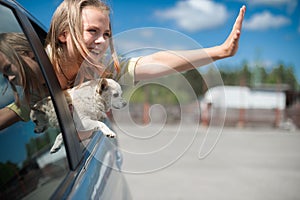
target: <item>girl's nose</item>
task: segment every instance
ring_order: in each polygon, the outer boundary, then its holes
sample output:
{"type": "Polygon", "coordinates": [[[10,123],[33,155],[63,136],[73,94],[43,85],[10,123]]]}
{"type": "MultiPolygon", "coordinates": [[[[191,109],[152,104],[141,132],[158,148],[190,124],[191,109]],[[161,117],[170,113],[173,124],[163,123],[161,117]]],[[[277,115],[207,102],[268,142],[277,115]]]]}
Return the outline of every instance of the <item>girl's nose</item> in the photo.
{"type": "Polygon", "coordinates": [[[9,82],[14,82],[14,81],[16,77],[15,75],[9,75],[8,78],[9,82]]]}
{"type": "Polygon", "coordinates": [[[16,75],[10,75],[9,74],[8,79],[10,82],[13,81],[16,77],[16,75]]]}
{"type": "Polygon", "coordinates": [[[104,43],[105,42],[105,38],[103,36],[99,36],[95,41],[95,43],[104,43]]]}

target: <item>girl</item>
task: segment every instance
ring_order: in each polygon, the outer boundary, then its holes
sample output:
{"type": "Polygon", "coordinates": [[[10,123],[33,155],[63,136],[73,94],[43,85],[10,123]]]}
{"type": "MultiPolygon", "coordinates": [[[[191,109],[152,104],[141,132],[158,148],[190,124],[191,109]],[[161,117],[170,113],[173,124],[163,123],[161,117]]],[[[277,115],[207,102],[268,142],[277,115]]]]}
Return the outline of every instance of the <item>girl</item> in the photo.
{"type": "Polygon", "coordinates": [[[154,78],[172,73],[175,70],[179,72],[191,69],[195,66],[202,66],[217,60],[232,56],[236,53],[238,46],[245,10],[245,5],[241,9],[231,32],[227,39],[222,45],[204,49],[181,51],[162,51],[146,56],[130,59],[120,65],[113,47],[111,26],[109,16],[109,7],[99,0],[64,0],[57,9],[53,16],[46,42],[49,55],[60,83],[62,89],[73,87],[77,75],[84,60],[93,66],[94,70],[103,76],[107,76],[107,73],[112,73],[116,79],[127,72],[131,75],[134,81],[154,78]],[[101,63],[97,63],[94,58],[103,56],[109,46],[114,63],[114,69],[107,69],[101,63]],[[154,67],[153,63],[156,66],[169,66],[167,67],[154,67]]]}
{"type": "Polygon", "coordinates": [[[39,68],[39,67],[34,58],[34,56],[30,46],[24,34],[20,33],[0,33],[0,71],[7,80],[11,87],[15,98],[15,102],[0,110],[0,130],[16,122],[21,120],[26,121],[30,120],[29,114],[30,112],[30,107],[34,105],[38,101],[44,97],[48,95],[48,90],[47,92],[46,87],[40,79],[40,77],[43,77],[39,68]],[[21,98],[19,93],[21,93],[17,91],[17,86],[21,87],[24,98],[21,98]]]}

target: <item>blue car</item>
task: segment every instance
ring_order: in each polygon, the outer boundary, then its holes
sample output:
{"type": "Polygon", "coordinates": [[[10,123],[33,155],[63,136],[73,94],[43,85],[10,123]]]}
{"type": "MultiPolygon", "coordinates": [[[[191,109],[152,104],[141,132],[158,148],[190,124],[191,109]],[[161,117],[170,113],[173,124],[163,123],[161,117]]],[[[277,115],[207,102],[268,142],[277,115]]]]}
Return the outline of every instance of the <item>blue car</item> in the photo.
{"type": "MultiPolygon", "coordinates": [[[[0,34],[7,33],[14,33],[23,34],[29,43],[33,53],[34,59],[39,66],[42,76],[39,81],[43,82],[52,100],[60,127],[60,131],[54,128],[49,128],[45,131],[38,134],[34,132],[35,123],[31,121],[21,121],[5,127],[1,127],[0,134],[0,172],[1,176],[0,181],[0,199],[74,199],[131,199],[130,193],[125,179],[121,172],[122,158],[118,148],[118,143],[116,139],[108,138],[103,135],[100,131],[95,132],[90,136],[84,139],[79,139],[68,105],[59,84],[52,66],[44,49],[44,43],[46,36],[46,29],[20,5],[16,2],[12,0],[0,0],[0,34]],[[50,154],[50,150],[54,142],[56,137],[61,132],[63,136],[64,144],[58,152],[50,154]]],[[[0,109],[7,108],[13,106],[15,98],[12,88],[7,79],[0,72],[0,109]]],[[[1,111],[0,124],[2,119],[6,114],[1,111]]],[[[16,90],[22,92],[21,87],[16,90]]],[[[107,124],[109,127],[109,120],[107,124]]]]}

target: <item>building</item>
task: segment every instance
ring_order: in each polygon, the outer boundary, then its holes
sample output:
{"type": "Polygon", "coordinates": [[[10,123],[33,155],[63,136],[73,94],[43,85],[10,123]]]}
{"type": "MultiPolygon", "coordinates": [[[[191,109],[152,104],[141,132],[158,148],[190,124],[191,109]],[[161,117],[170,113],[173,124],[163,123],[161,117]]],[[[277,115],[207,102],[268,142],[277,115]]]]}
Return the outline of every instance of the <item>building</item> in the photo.
{"type": "Polygon", "coordinates": [[[250,88],[242,86],[218,86],[208,90],[205,94],[201,104],[202,121],[205,123],[219,124],[243,126],[247,125],[252,126],[271,124],[278,127],[284,118],[284,111],[286,107],[286,96],[283,91],[265,90],[251,90],[250,88]]]}

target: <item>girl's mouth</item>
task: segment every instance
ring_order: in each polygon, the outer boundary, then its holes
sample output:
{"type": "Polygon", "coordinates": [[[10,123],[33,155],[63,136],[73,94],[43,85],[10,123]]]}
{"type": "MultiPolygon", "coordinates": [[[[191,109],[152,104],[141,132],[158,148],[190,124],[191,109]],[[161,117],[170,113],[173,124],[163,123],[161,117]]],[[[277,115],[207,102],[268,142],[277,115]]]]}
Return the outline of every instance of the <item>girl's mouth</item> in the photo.
{"type": "Polygon", "coordinates": [[[98,47],[94,48],[91,48],[89,49],[90,51],[93,55],[98,55],[96,56],[101,55],[102,55],[103,51],[102,48],[96,48],[98,47]]]}

